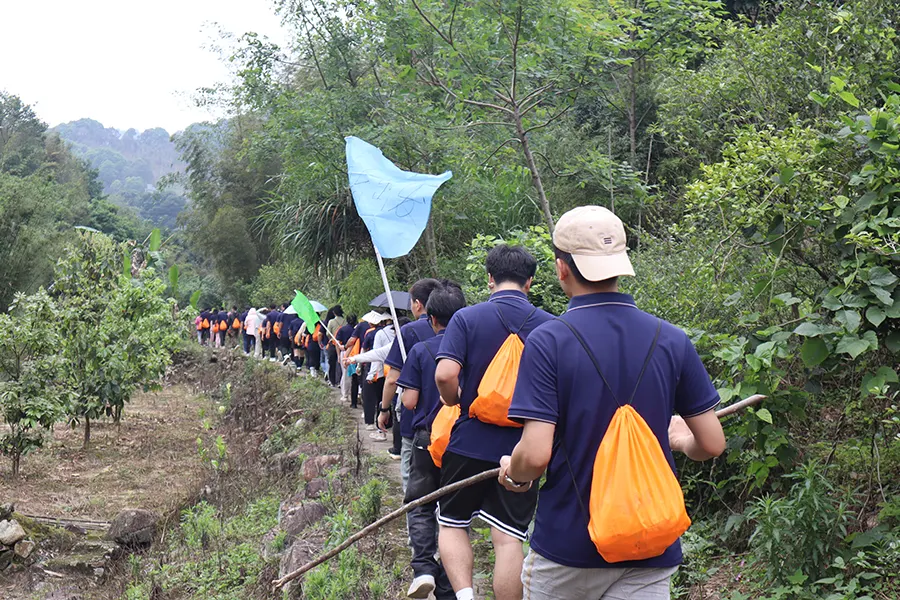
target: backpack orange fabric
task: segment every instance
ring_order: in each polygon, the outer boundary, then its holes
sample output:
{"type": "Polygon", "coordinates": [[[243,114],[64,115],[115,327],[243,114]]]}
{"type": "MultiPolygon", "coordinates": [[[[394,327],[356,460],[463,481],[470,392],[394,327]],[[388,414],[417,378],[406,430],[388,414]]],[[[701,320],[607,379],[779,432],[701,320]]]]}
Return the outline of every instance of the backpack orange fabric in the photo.
{"type": "MultiPolygon", "coordinates": [[[[601,556],[608,563],[648,559],[659,556],[689,528],[691,521],[686,512],[682,489],[671,468],[658,439],[642,417],[631,405],[658,341],[662,324],[659,320],[654,339],[631,396],[624,404],[617,398],[604,377],[596,359],[581,336],[569,323],[562,319],[586,350],[606,387],[619,407],[614,414],[597,452],[593,468],[589,505],[588,532],[601,556]]],[[[580,504],[582,498],[575,485],[580,504]]]]}
{"type": "Polygon", "coordinates": [[[274,335],[279,338],[282,328],[282,323],[280,322],[275,322],[273,326],[274,335]]]}
{"type": "Polygon", "coordinates": [[[237,330],[241,329],[241,323],[239,319],[240,318],[234,318],[232,326],[233,329],[237,330]]]}
{"type": "Polygon", "coordinates": [[[303,329],[302,328],[298,330],[293,339],[293,341],[296,346],[300,346],[302,341],[302,333],[303,329]]]}
{"type": "Polygon", "coordinates": [[[536,308],[528,315],[520,328],[515,332],[508,326],[498,306],[498,312],[504,326],[510,333],[491,361],[478,387],[478,395],[469,407],[469,416],[483,422],[500,426],[521,428],[522,424],[510,420],[507,416],[517,379],[519,366],[524,345],[518,334],[534,313],[536,308]]]}
{"type": "Polygon", "coordinates": [[[444,405],[438,412],[432,424],[431,433],[431,440],[428,450],[436,467],[440,468],[442,465],[442,457],[449,443],[452,429],[454,425],[459,418],[461,413],[459,405],[451,406],[444,405]]]}
{"type": "Polygon", "coordinates": [[[201,325],[203,329],[209,329],[210,327],[210,323],[208,319],[204,318],[201,325]]]}

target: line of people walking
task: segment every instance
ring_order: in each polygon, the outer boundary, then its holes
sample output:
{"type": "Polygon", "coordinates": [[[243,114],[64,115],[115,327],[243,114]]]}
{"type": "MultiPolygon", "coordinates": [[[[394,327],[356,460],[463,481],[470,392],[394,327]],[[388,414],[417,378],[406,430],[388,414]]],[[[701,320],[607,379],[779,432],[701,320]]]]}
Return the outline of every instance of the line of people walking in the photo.
{"type": "Polygon", "coordinates": [[[625,230],[621,220],[605,208],[585,205],[561,216],[552,237],[558,283],[571,302],[559,318],[533,305],[528,298],[538,264],[523,247],[499,244],[488,253],[485,264],[490,300],[469,307],[459,284],[449,280],[420,279],[409,290],[411,320],[399,323],[399,338],[390,316],[372,311],[358,320],[335,305],[311,335],[287,314],[287,305],[237,312],[204,311],[198,319],[198,341],[221,345],[242,331],[244,352],[276,360],[276,352],[315,373],[321,369],[351,407],[359,407],[361,390],[364,422],[373,439],[393,442],[390,454],[400,462],[405,502],[412,502],[434,491],[500,466],[500,476],[447,494],[435,503],[415,508],[407,516],[413,578],[406,594],[411,598],[474,600],[474,556],[469,534],[475,518],[490,526],[494,555],[493,596],[496,600],[668,600],[670,580],[683,559],[679,539],[690,523],[675,472],[674,451],[704,461],[724,452],[725,437],[714,410],[720,398],[691,341],[681,329],[638,309],[632,296],[619,292],[619,278],[635,274],[627,254],[625,230]],[[530,540],[527,558],[522,544],[530,540]]]}
{"type": "Polygon", "coordinates": [[[407,355],[404,361],[396,338],[382,361],[386,367],[378,425],[384,431],[394,415],[396,389],[401,388],[401,471],[406,502],[500,466],[500,476],[443,496],[436,504],[415,509],[407,516],[414,577],[407,594],[412,598],[474,600],[474,556],[469,532],[476,517],[490,527],[494,554],[493,597],[499,600],[601,599],[658,600],[669,598],[670,581],[682,559],[679,537],[690,524],[674,469],[673,451],[705,461],[724,452],[725,438],[714,409],[720,398],[692,343],[682,330],[638,309],[633,298],[618,291],[619,278],[635,275],[627,254],[624,224],[605,207],[587,206],[568,212],[559,220],[553,235],[556,277],[570,301],[567,311],[558,318],[531,304],[527,297],[536,273],[537,261],[523,248],[500,244],[490,251],[485,263],[490,300],[468,307],[459,286],[451,281],[419,280],[410,290],[414,320],[400,329],[407,355]],[[522,546],[530,540],[527,559],[522,546]]]}

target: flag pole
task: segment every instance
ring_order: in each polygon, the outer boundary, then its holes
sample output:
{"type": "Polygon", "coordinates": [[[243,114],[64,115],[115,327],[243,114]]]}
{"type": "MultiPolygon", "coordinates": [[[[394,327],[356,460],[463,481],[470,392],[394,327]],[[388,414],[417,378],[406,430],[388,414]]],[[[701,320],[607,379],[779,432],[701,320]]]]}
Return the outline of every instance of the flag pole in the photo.
{"type": "Polygon", "coordinates": [[[390,312],[393,320],[393,324],[401,353],[403,362],[405,363],[407,355],[406,349],[400,332],[400,328],[394,303],[388,281],[385,268],[382,257],[373,239],[373,244],[377,261],[380,271],[389,305],[390,312]]]}

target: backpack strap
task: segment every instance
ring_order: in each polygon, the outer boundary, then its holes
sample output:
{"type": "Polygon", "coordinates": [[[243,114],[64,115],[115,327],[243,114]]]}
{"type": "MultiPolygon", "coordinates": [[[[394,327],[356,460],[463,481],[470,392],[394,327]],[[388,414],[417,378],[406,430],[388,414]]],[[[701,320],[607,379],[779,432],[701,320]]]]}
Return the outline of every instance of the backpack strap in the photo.
{"type": "Polygon", "coordinates": [[[504,317],[501,309],[497,306],[496,306],[498,313],[500,319],[503,325],[507,330],[511,334],[518,335],[537,310],[537,307],[533,307],[532,311],[528,314],[523,322],[518,329],[514,330],[510,327],[508,323],[504,317]]]}
{"type": "MultiPolygon", "coordinates": [[[[603,374],[598,361],[582,336],[572,325],[562,318],[556,319],[566,325],[581,345],[587,354],[608,390],[619,407],[624,406],[618,398],[603,374]]],[[[656,331],[649,351],[643,364],[634,388],[628,400],[625,405],[630,404],[633,400],[651,359],[657,345],[661,329],[662,320],[658,318],[656,331]]]]}

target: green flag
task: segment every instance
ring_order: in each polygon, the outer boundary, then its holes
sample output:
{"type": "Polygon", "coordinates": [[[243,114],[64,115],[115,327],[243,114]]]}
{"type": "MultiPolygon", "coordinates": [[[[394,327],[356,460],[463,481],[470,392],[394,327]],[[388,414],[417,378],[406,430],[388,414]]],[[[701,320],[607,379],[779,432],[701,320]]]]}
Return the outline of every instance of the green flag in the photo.
{"type": "Polygon", "coordinates": [[[291,304],[296,311],[299,318],[303,320],[307,329],[310,334],[314,333],[316,324],[320,321],[319,317],[312,305],[305,295],[299,291],[295,290],[296,295],[291,304]]]}

